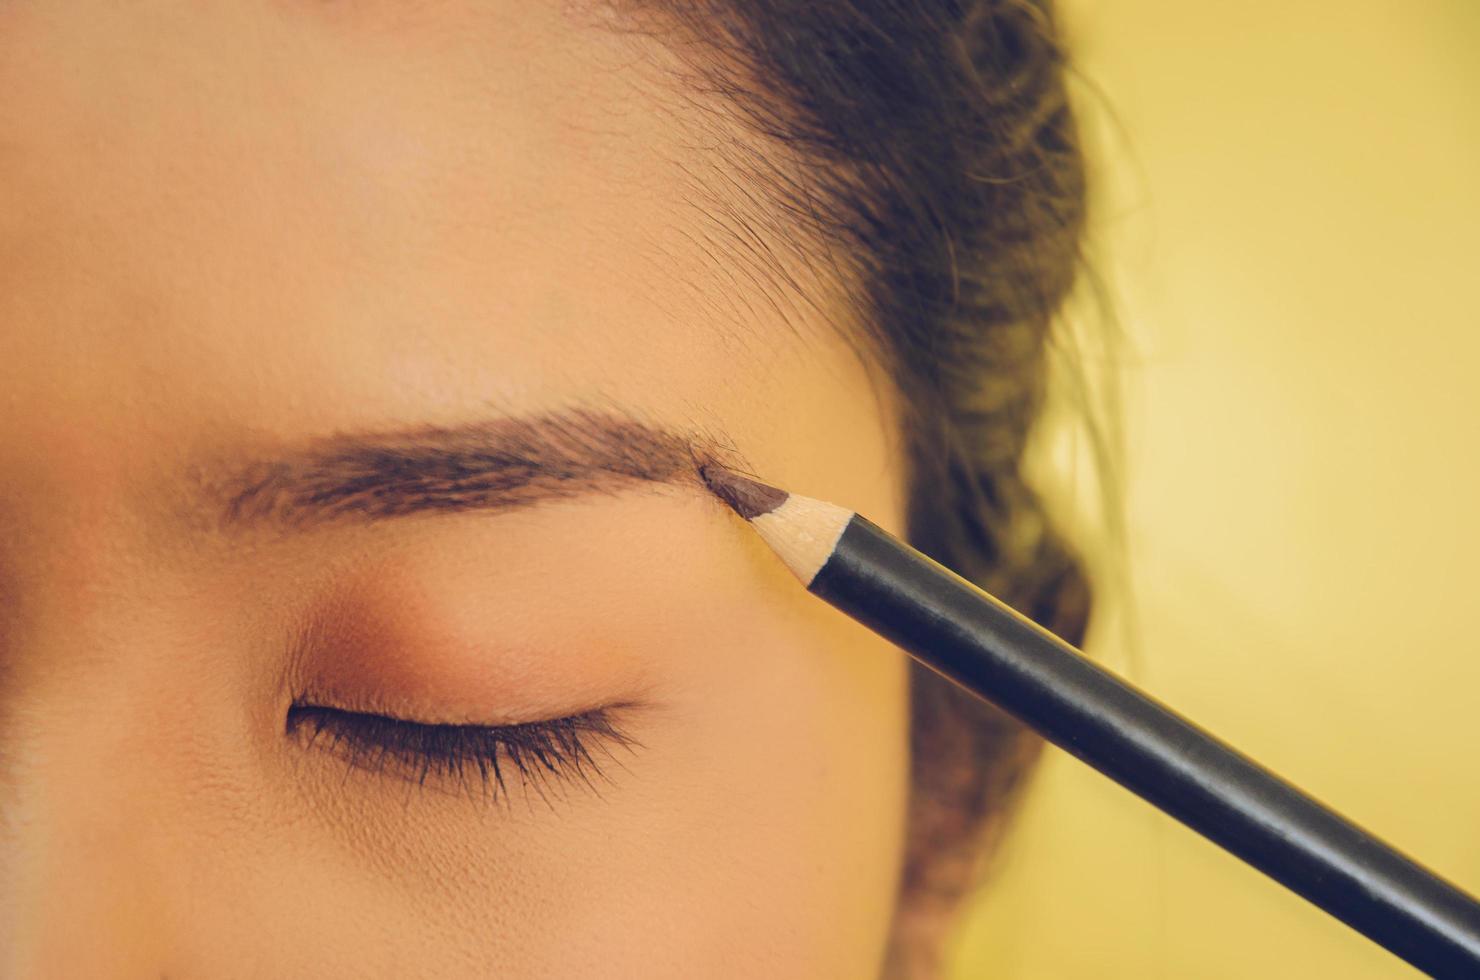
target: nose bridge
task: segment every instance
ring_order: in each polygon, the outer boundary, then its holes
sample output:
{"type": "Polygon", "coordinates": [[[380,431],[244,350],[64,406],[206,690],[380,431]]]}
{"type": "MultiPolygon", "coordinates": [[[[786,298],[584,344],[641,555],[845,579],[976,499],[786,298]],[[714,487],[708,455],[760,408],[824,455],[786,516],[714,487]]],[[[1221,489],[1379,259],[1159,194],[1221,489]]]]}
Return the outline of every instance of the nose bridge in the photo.
{"type": "Polygon", "coordinates": [[[133,488],[143,485],[145,462],[119,451],[107,459],[57,461],[34,454],[0,484],[0,633],[0,977],[158,977],[171,958],[203,942],[190,927],[201,881],[220,881],[223,867],[207,848],[222,835],[223,818],[248,821],[256,798],[241,734],[243,692],[262,682],[251,658],[228,655],[242,634],[227,608],[240,599],[237,580],[212,575],[187,552],[164,549],[133,488]]]}
{"type": "Polygon", "coordinates": [[[146,759],[133,758],[132,722],[107,710],[74,709],[52,714],[43,700],[7,714],[0,788],[0,977],[146,975],[158,958],[163,895],[159,815],[150,802],[146,759]]]}
{"type": "Polygon", "coordinates": [[[160,658],[169,656],[139,582],[124,588],[127,572],[105,556],[118,553],[101,534],[88,541],[78,534],[52,535],[48,560],[28,563],[18,576],[21,586],[0,600],[6,603],[3,680],[0,684],[0,976],[20,978],[60,976],[155,976],[163,949],[169,822],[161,801],[173,798],[160,783],[167,773],[168,734],[161,722],[160,658]]]}
{"type": "Polygon", "coordinates": [[[90,361],[22,374],[16,404],[28,406],[0,423],[0,978],[159,976],[169,950],[187,939],[191,895],[181,884],[207,861],[187,865],[192,793],[200,768],[180,762],[192,754],[197,763],[211,748],[181,749],[182,741],[220,729],[215,694],[230,682],[201,671],[221,653],[201,627],[207,603],[193,602],[190,570],[161,559],[155,527],[145,509],[173,444],[149,413],[151,401],[109,377],[107,408],[99,408],[104,381],[78,375],[90,361]],[[215,677],[216,689],[202,692],[201,677],[215,677]]]}

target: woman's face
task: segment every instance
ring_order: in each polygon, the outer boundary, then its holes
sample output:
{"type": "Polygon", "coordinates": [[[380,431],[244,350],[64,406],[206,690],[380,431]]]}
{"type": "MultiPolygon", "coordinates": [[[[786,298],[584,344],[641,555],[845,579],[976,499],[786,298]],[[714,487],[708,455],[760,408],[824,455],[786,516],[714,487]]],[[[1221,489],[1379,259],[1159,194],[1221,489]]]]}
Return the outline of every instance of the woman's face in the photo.
{"type": "MultiPolygon", "coordinates": [[[[907,794],[906,658],[805,592],[746,526],[675,466],[682,446],[727,444],[767,481],[853,506],[897,532],[902,511],[885,414],[853,352],[754,259],[775,237],[725,239],[712,221],[746,234],[744,183],[728,183],[695,104],[642,83],[641,46],[530,0],[126,4],[16,0],[0,5],[0,663],[0,975],[862,977],[877,971],[894,904],[907,794]],[[502,755],[503,792],[476,761],[477,740],[292,707],[295,698],[321,707],[482,726],[545,721],[603,707],[632,745],[586,730],[582,771],[527,749],[528,780],[502,755]],[[606,429],[644,478],[602,479],[603,433],[510,420],[579,406],[632,415],[659,433],[606,429]]],[[[780,253],[777,266],[806,285],[804,262],[780,253]]],[[[552,751],[570,736],[524,734],[552,751]]]]}

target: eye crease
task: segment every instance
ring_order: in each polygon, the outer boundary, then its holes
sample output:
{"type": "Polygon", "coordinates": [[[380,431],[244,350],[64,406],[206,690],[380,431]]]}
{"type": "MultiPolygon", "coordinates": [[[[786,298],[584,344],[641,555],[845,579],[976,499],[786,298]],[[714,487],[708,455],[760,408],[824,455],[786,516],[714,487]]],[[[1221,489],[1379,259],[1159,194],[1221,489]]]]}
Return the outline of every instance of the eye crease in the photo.
{"type": "Polygon", "coordinates": [[[552,809],[546,787],[580,783],[600,797],[593,778],[611,783],[611,778],[592,750],[621,766],[612,749],[632,750],[644,746],[617,723],[621,711],[642,705],[626,701],[559,718],[498,726],[428,723],[310,703],[296,698],[287,714],[286,731],[306,749],[329,752],[353,769],[396,777],[422,788],[451,786],[500,806],[511,796],[507,783],[517,771],[520,785],[533,788],[552,809]]]}

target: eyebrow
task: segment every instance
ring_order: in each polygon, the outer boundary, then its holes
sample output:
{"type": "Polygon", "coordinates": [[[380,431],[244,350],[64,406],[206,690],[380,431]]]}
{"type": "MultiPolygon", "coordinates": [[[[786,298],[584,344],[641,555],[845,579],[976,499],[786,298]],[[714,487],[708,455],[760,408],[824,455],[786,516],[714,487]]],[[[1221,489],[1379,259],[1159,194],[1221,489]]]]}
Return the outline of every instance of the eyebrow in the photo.
{"type": "Polygon", "coordinates": [[[706,428],[680,429],[653,424],[630,414],[580,408],[498,417],[452,426],[426,424],[392,431],[336,433],[315,439],[282,455],[241,463],[209,482],[207,495],[220,531],[237,531],[251,527],[302,530],[337,524],[366,524],[415,514],[510,510],[548,501],[598,494],[617,495],[647,483],[681,486],[712,497],[698,470],[711,461],[741,473],[750,471],[729,437],[706,428]]]}

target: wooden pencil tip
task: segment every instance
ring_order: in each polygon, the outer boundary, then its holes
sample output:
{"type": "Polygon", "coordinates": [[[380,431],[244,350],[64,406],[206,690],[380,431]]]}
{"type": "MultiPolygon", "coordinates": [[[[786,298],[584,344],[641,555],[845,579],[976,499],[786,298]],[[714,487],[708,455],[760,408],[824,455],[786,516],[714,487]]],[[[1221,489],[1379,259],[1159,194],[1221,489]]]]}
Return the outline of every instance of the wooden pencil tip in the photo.
{"type": "Polygon", "coordinates": [[[715,464],[710,463],[698,467],[701,477],[709,488],[738,514],[747,521],[774,510],[787,500],[789,494],[777,488],[747,478],[715,464]]]}

